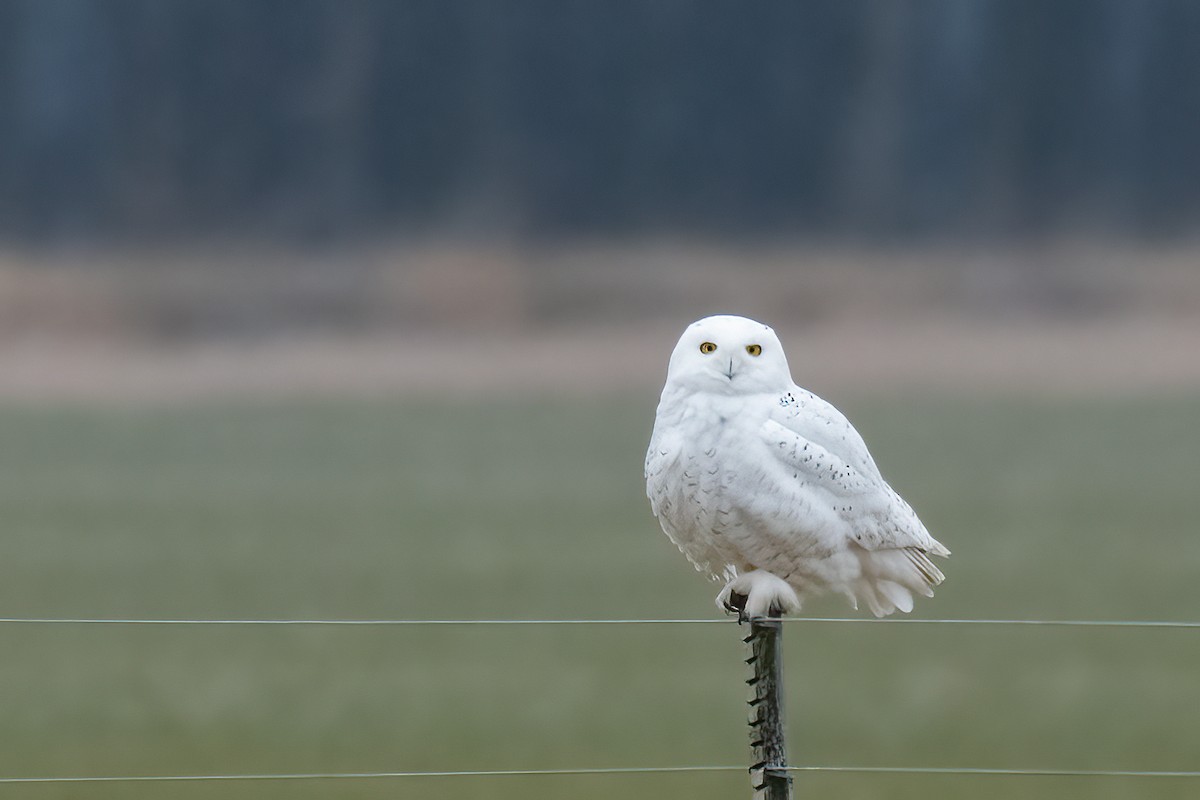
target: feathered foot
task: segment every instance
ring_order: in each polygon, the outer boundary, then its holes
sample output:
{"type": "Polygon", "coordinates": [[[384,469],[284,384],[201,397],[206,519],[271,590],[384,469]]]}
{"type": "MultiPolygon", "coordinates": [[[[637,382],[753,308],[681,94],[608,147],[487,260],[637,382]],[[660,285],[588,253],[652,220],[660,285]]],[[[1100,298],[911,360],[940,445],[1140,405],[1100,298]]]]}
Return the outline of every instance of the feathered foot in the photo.
{"type": "Polygon", "coordinates": [[[771,573],[761,570],[753,570],[742,574],[726,584],[716,599],[717,606],[728,613],[737,613],[740,623],[756,617],[773,617],[798,612],[802,606],[794,589],[782,579],[771,573]]]}

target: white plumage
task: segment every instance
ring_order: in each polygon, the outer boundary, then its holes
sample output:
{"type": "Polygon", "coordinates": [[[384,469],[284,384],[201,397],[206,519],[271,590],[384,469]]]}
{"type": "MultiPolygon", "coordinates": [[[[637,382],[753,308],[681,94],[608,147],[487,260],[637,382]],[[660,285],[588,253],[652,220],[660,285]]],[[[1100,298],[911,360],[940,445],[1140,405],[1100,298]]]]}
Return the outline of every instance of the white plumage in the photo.
{"type": "Polygon", "coordinates": [[[729,610],[732,595],[743,596],[748,616],[797,612],[804,597],[830,590],[845,595],[856,609],[861,601],[877,616],[913,609],[913,593],[929,596],[944,577],[928,556],[949,556],[949,551],[929,534],[912,509],[883,479],[859,434],[833,406],[793,383],[781,344],[772,328],[741,316],[712,316],[689,325],[672,353],[645,464],[648,497],[663,529],[698,570],[727,583],[716,601],[729,610]]]}

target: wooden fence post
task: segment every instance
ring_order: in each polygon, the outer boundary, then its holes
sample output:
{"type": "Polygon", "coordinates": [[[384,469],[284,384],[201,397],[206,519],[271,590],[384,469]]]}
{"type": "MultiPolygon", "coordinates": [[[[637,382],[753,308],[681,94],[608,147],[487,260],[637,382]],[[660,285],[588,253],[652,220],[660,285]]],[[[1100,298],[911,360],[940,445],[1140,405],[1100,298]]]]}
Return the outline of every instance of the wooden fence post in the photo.
{"type": "Polygon", "coordinates": [[[786,769],[787,761],[784,731],[784,706],[782,682],[782,623],[778,619],[750,618],[750,633],[743,641],[749,645],[751,655],[745,662],[752,667],[753,675],[746,682],[751,688],[749,723],[752,757],[750,772],[754,800],[791,800],[791,778],[786,769]]]}

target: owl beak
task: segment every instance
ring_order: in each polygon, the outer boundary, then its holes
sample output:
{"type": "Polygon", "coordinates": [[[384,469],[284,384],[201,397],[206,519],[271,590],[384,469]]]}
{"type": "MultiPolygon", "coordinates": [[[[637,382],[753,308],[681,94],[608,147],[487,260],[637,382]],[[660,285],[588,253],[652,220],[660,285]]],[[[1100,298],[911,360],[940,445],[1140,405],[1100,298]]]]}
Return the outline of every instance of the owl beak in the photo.
{"type": "Polygon", "coordinates": [[[732,357],[729,362],[729,368],[727,373],[725,373],[726,377],[732,380],[734,376],[733,363],[732,357]]]}

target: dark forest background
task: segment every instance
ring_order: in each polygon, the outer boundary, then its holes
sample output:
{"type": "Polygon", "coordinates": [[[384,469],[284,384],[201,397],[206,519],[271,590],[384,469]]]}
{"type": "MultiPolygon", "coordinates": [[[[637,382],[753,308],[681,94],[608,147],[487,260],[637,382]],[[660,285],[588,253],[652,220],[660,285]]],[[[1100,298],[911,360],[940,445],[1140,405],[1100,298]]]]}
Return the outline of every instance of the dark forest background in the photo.
{"type": "Polygon", "coordinates": [[[861,240],[934,237],[1001,238],[1066,231],[1143,237],[1193,233],[1200,205],[1200,4],[1191,0],[963,0],[782,2],[374,0],[4,0],[0,5],[0,233],[10,242],[183,239],[220,236],[324,241],[373,234],[439,233],[455,238],[671,233],[739,236],[797,235],[861,240]]]}

